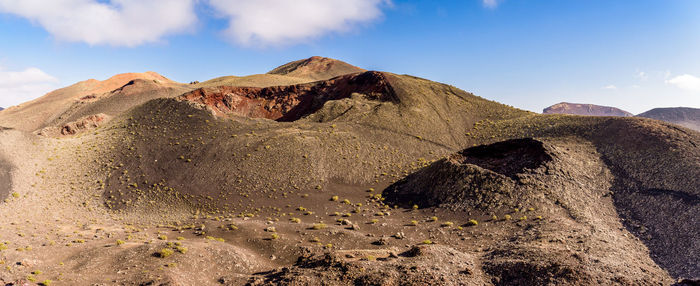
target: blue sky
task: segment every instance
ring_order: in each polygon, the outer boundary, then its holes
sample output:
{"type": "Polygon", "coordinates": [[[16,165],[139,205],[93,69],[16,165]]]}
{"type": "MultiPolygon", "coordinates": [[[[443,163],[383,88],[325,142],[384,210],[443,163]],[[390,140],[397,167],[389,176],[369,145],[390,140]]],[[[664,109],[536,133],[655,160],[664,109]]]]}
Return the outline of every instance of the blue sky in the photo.
{"type": "Polygon", "coordinates": [[[654,107],[681,106],[700,107],[700,0],[476,0],[453,1],[319,0],[169,0],[167,7],[141,4],[136,0],[54,0],[0,0],[0,106],[12,105],[41,95],[46,91],[90,78],[105,79],[115,74],[129,72],[155,71],[180,82],[200,81],[219,76],[263,73],[283,63],[315,55],[336,58],[367,69],[414,75],[453,85],[483,97],[521,108],[539,112],[546,106],[563,101],[613,105],[637,114],[654,107]]]}

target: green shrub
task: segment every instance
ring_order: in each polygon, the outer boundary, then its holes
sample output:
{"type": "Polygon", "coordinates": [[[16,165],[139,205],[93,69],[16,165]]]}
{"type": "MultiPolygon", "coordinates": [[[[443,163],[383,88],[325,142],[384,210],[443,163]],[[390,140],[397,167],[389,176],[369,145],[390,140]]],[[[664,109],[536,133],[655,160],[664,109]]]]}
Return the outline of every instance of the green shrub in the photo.
{"type": "Polygon", "coordinates": [[[162,258],[166,258],[172,255],[175,252],[171,249],[168,248],[164,248],[158,251],[158,256],[162,258]]]}

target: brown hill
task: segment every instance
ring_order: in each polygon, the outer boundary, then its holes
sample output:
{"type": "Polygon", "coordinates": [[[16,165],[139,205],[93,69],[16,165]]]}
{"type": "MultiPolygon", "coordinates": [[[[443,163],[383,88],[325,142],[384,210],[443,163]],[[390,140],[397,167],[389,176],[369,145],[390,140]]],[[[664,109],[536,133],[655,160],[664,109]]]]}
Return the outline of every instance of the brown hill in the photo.
{"type": "Polygon", "coordinates": [[[654,119],[663,121],[679,125],[698,131],[700,131],[700,109],[696,108],[682,107],[678,107],[674,108],[655,108],[635,116],[654,119]]]}
{"type": "MultiPolygon", "coordinates": [[[[149,83],[148,85],[171,89],[182,89],[184,85],[172,81],[154,72],[128,73],[116,75],[104,81],[100,81],[92,79],[80,82],[70,86],[53,91],[37,99],[6,109],[0,116],[0,126],[10,127],[26,131],[33,131],[50,126],[58,122],[65,121],[66,112],[70,113],[74,110],[88,103],[102,100],[118,92],[113,92],[133,81],[141,80],[149,83]]],[[[84,116],[88,114],[80,114],[84,116]]]]}
{"type": "Polygon", "coordinates": [[[322,57],[315,56],[307,59],[300,60],[291,62],[271,70],[268,74],[282,75],[300,78],[307,78],[315,80],[323,80],[346,74],[361,72],[366,71],[363,69],[338,60],[322,57]]]}
{"type": "Polygon", "coordinates": [[[659,285],[699,273],[695,260],[697,224],[691,223],[698,210],[700,139],[698,133],[653,120],[637,118],[568,116],[534,114],[475,96],[454,87],[414,77],[383,72],[358,72],[316,82],[252,87],[187,85],[181,94],[175,89],[151,95],[139,91],[165,89],[148,81],[134,81],[82,106],[51,125],[91,131],[59,139],[16,130],[0,129],[0,188],[0,218],[0,259],[7,267],[0,274],[0,282],[17,284],[48,279],[68,284],[172,285],[432,285],[540,285],[547,284],[604,285],[659,285]],[[105,124],[90,125],[106,107],[141,96],[148,101],[133,100],[105,124]]]}
{"type": "Polygon", "coordinates": [[[546,108],[543,110],[543,114],[568,114],[575,115],[598,116],[633,116],[633,114],[623,110],[614,107],[604,106],[589,104],[569,103],[565,102],[561,102],[546,108]]]}

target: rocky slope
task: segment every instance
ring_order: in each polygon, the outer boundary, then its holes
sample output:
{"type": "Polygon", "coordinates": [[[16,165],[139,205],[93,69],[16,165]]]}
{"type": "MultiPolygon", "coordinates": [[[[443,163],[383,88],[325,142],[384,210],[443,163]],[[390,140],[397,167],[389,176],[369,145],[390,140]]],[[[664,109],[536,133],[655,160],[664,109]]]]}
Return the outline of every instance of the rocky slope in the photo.
{"type": "Polygon", "coordinates": [[[543,110],[543,114],[568,114],[575,115],[598,116],[633,116],[633,114],[623,110],[613,107],[588,104],[571,103],[565,102],[561,102],[546,108],[543,110]]]}
{"type": "MultiPolygon", "coordinates": [[[[680,278],[693,278],[700,269],[693,254],[698,252],[698,223],[700,140],[698,133],[654,120],[635,118],[541,115],[523,111],[429,80],[384,72],[354,71],[322,80],[279,84],[267,80],[288,75],[266,75],[260,86],[217,85],[231,79],[209,81],[210,86],[176,84],[165,86],[145,79],[128,82],[77,107],[63,109],[61,119],[39,124],[40,128],[0,129],[0,226],[0,283],[53,282],[57,284],[198,285],[536,285],[551,284],[596,285],[668,285],[680,278]]],[[[283,66],[278,72],[289,74],[306,64],[304,60],[283,66]]],[[[329,72],[323,64],[303,71],[305,75],[329,72]]]]}

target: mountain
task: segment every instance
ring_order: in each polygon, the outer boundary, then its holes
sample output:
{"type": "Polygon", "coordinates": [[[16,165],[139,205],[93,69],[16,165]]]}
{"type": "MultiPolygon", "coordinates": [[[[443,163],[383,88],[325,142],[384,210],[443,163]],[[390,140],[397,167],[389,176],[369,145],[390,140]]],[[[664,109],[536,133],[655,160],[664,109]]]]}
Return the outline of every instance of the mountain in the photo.
{"type": "Polygon", "coordinates": [[[696,108],[682,107],[676,107],[674,108],[655,108],[635,116],[654,119],[663,121],[683,126],[700,132],[700,109],[696,108]]]}
{"type": "Polygon", "coordinates": [[[561,102],[546,108],[543,110],[543,114],[568,114],[575,115],[598,116],[633,116],[633,114],[623,110],[614,107],[602,106],[590,104],[569,103],[565,102],[561,102]]]}
{"type": "MultiPolygon", "coordinates": [[[[657,120],[634,117],[605,117],[537,114],[498,103],[445,84],[411,76],[378,71],[355,71],[319,80],[288,76],[307,59],[284,65],[289,73],[220,78],[186,85],[138,78],[90,98],[61,90],[70,107],[55,108],[58,115],[37,125],[0,129],[0,257],[7,267],[0,274],[0,282],[18,284],[28,280],[57,280],[70,285],[112,284],[119,285],[518,285],[668,285],[687,278],[689,284],[700,271],[696,262],[698,224],[692,223],[700,209],[700,134],[657,120]]],[[[42,98],[33,101],[35,112],[56,102],[42,98]]],[[[0,122],[12,123],[3,110],[0,122]]],[[[44,97],[57,98],[56,91],[44,97]]]]}
{"type": "Polygon", "coordinates": [[[268,72],[270,74],[282,75],[300,78],[308,78],[316,80],[323,80],[346,74],[362,72],[367,70],[333,59],[315,56],[306,59],[295,61],[289,63],[278,67],[268,72]]]}

